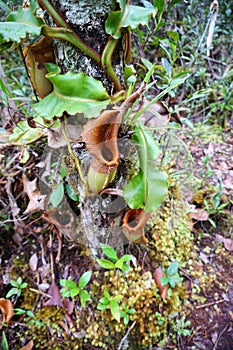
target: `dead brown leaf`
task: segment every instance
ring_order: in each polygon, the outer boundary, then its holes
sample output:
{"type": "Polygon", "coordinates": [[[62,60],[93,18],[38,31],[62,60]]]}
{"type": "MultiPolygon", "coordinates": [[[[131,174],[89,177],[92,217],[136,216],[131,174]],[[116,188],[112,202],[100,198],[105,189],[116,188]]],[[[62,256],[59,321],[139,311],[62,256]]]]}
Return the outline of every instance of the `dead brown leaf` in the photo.
{"type": "Polygon", "coordinates": [[[58,287],[54,281],[51,284],[49,289],[47,293],[50,295],[51,295],[51,297],[45,304],[45,306],[58,306],[63,307],[63,304],[59,288],[58,287]]]}
{"type": "Polygon", "coordinates": [[[31,341],[21,348],[18,350],[31,350],[32,349],[34,345],[33,340],[31,340],[31,341]]]}
{"type": "Polygon", "coordinates": [[[217,234],[216,235],[216,241],[219,243],[223,243],[225,247],[227,250],[232,252],[233,250],[233,240],[229,238],[225,238],[224,236],[217,234]]]}
{"type": "Polygon", "coordinates": [[[29,265],[32,271],[36,271],[37,269],[38,264],[38,260],[37,253],[35,253],[30,257],[29,264],[29,265]]]}
{"type": "Polygon", "coordinates": [[[207,211],[203,209],[199,208],[196,208],[195,210],[190,213],[191,218],[198,221],[207,221],[209,217],[209,215],[207,211]]]}
{"type": "Polygon", "coordinates": [[[29,202],[27,207],[24,213],[25,214],[37,211],[44,210],[45,202],[45,195],[41,195],[41,194],[37,186],[37,179],[35,179],[31,181],[27,178],[25,174],[23,174],[22,178],[23,182],[24,190],[26,194],[27,194],[29,198],[29,202]]]}
{"type": "Polygon", "coordinates": [[[9,324],[11,320],[14,315],[14,306],[10,300],[4,298],[0,298],[0,309],[3,315],[2,319],[2,323],[6,323],[9,324]]]}
{"type": "Polygon", "coordinates": [[[162,285],[161,280],[162,277],[165,276],[163,272],[161,267],[160,267],[156,269],[153,275],[155,282],[157,285],[161,295],[162,300],[163,299],[167,298],[168,292],[168,285],[162,285]]]}

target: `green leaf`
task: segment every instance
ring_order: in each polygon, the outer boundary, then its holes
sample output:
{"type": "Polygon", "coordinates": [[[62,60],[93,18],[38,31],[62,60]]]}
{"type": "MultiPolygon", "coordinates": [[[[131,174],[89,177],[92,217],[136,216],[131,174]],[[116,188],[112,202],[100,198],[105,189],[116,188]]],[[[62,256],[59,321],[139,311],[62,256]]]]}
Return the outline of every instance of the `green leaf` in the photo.
{"type": "Polygon", "coordinates": [[[78,200],[79,202],[79,195],[73,192],[73,190],[69,184],[66,184],[65,188],[66,190],[66,192],[70,199],[72,199],[72,200],[77,202],[78,200]]]}
{"type": "Polygon", "coordinates": [[[127,325],[129,321],[129,316],[126,314],[124,317],[124,324],[127,325]]]}
{"type": "Polygon", "coordinates": [[[51,70],[46,76],[53,84],[54,89],[51,93],[38,103],[34,105],[34,108],[39,115],[49,120],[52,120],[54,116],[60,117],[66,111],[68,114],[73,115],[77,113],[83,113],[85,117],[90,118],[97,117],[100,113],[108,104],[110,100],[109,96],[106,91],[101,82],[83,73],[76,73],[68,72],[64,74],[60,74],[60,68],[53,64],[45,66],[51,70]]]}
{"type": "Polygon", "coordinates": [[[9,14],[6,20],[8,22],[18,22],[16,23],[15,24],[17,27],[19,22],[22,23],[39,27],[43,25],[44,23],[42,19],[38,17],[35,16],[31,8],[27,9],[25,9],[22,7],[21,7],[15,12],[11,12],[13,13],[9,14]]]}
{"type": "Polygon", "coordinates": [[[110,297],[110,295],[108,291],[106,290],[104,290],[104,295],[108,300],[110,297]]]}
{"type": "Polygon", "coordinates": [[[109,299],[107,298],[101,298],[99,302],[99,303],[107,306],[109,303],[109,299]]]}
{"type": "Polygon", "coordinates": [[[11,10],[4,1],[0,0],[0,8],[2,8],[4,12],[9,13],[11,12],[11,10]]]}
{"type": "Polygon", "coordinates": [[[102,267],[106,269],[113,269],[115,268],[115,264],[112,262],[106,259],[97,259],[98,264],[102,267]]]}
{"type": "Polygon", "coordinates": [[[71,290],[72,289],[77,288],[77,284],[72,280],[68,280],[64,279],[65,280],[60,280],[60,285],[65,287],[71,290]]]}
{"type": "Polygon", "coordinates": [[[119,294],[115,296],[111,299],[113,300],[117,300],[115,301],[120,300],[123,298],[123,297],[124,296],[119,294]]]}
{"type": "Polygon", "coordinates": [[[80,278],[78,284],[79,288],[83,289],[89,282],[91,278],[92,272],[93,271],[88,271],[84,273],[83,274],[80,278]]]}
{"type": "Polygon", "coordinates": [[[74,297],[80,294],[80,289],[77,285],[76,287],[70,290],[70,297],[74,297]]]}
{"type": "Polygon", "coordinates": [[[91,300],[89,293],[85,290],[81,290],[80,293],[80,300],[82,307],[86,307],[86,302],[91,300]]]}
{"type": "Polygon", "coordinates": [[[53,191],[50,196],[50,203],[52,204],[53,208],[57,208],[57,207],[61,202],[64,196],[64,184],[61,182],[53,191]]]}
{"type": "Polygon", "coordinates": [[[162,276],[160,280],[162,285],[167,285],[169,283],[169,279],[165,276],[163,276],[163,278],[162,276]]]}
{"type": "Polygon", "coordinates": [[[167,274],[168,276],[172,276],[177,273],[179,265],[178,262],[172,262],[169,266],[167,270],[167,274]]]}
{"type": "Polygon", "coordinates": [[[114,300],[110,300],[110,309],[113,317],[119,322],[120,322],[120,312],[118,303],[114,300]]]}
{"type": "Polygon", "coordinates": [[[9,140],[9,142],[19,144],[19,145],[22,144],[32,143],[40,138],[45,134],[45,130],[41,128],[32,128],[28,125],[27,121],[20,121],[14,129],[12,135],[10,135],[9,140]]]}
{"type": "Polygon", "coordinates": [[[174,31],[168,31],[170,30],[166,31],[167,35],[172,39],[175,41],[179,41],[180,39],[180,37],[178,33],[174,31]]]}
{"type": "Polygon", "coordinates": [[[124,263],[122,266],[121,270],[124,272],[127,272],[131,270],[131,267],[128,265],[124,263]]]}
{"type": "Polygon", "coordinates": [[[9,350],[9,347],[5,332],[6,331],[2,331],[2,337],[1,344],[2,350],[9,350]]]}
{"type": "Polygon", "coordinates": [[[12,42],[20,43],[21,39],[22,39],[26,38],[27,34],[32,34],[30,35],[39,36],[40,34],[41,29],[40,27],[24,23],[18,22],[17,23],[13,22],[0,22],[0,43],[11,41],[12,42]]]}
{"type": "Polygon", "coordinates": [[[140,25],[146,25],[149,21],[151,17],[156,15],[156,12],[154,8],[146,8],[138,6],[130,5],[126,4],[126,0],[116,0],[120,4],[121,10],[119,11],[114,11],[110,13],[107,19],[105,24],[105,28],[106,32],[112,36],[113,38],[118,39],[121,37],[121,29],[128,29],[132,30],[136,29],[140,25]]]}
{"type": "Polygon", "coordinates": [[[128,254],[124,255],[115,263],[115,267],[122,269],[122,267],[124,263],[124,262],[128,262],[128,261],[132,260],[132,256],[130,255],[126,255],[128,254]]]}
{"type": "Polygon", "coordinates": [[[115,249],[110,246],[106,244],[101,244],[101,248],[104,254],[109,258],[114,261],[114,262],[118,260],[118,257],[116,252],[115,249]]]}
{"type": "Polygon", "coordinates": [[[10,298],[12,295],[17,294],[18,294],[18,288],[15,287],[15,288],[10,289],[6,296],[6,298],[10,298]]]}
{"type": "Polygon", "coordinates": [[[163,202],[166,196],[168,188],[167,173],[160,171],[155,167],[155,162],[159,154],[159,149],[152,135],[147,131],[136,128],[133,138],[137,145],[140,164],[140,170],[130,181],[124,188],[124,197],[128,205],[133,209],[143,208],[147,212],[152,212],[159,208],[163,202]]]}
{"type": "Polygon", "coordinates": [[[105,310],[108,306],[108,304],[103,304],[99,303],[97,307],[98,310],[105,310]]]}

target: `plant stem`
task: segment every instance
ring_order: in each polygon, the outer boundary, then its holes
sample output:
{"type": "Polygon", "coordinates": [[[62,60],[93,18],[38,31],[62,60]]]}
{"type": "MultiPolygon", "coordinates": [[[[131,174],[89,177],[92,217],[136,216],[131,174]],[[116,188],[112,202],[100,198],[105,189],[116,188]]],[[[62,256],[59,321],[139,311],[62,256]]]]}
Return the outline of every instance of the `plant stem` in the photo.
{"type": "Polygon", "coordinates": [[[120,82],[115,72],[112,67],[112,56],[117,44],[119,39],[115,39],[112,37],[110,37],[106,45],[102,54],[101,61],[102,67],[103,69],[111,79],[113,82],[117,91],[121,91],[122,89],[121,83],[120,82]]]}
{"type": "Polygon", "coordinates": [[[101,65],[101,59],[99,54],[88,46],[75,34],[69,29],[67,28],[55,28],[47,26],[43,26],[41,32],[42,35],[64,40],[69,42],[79,49],[79,50],[87,56],[94,60],[98,65],[101,65]]]}
{"type": "Polygon", "coordinates": [[[50,14],[57,24],[61,26],[66,28],[67,26],[67,24],[66,23],[55,9],[51,3],[47,0],[38,0],[38,4],[50,14]]]}
{"type": "Polygon", "coordinates": [[[82,172],[81,166],[79,160],[75,155],[73,152],[70,142],[65,130],[65,122],[66,118],[65,117],[64,122],[61,122],[61,126],[62,132],[67,143],[67,145],[69,153],[72,157],[73,158],[77,169],[81,180],[85,185],[86,183],[86,182],[82,172]]]}

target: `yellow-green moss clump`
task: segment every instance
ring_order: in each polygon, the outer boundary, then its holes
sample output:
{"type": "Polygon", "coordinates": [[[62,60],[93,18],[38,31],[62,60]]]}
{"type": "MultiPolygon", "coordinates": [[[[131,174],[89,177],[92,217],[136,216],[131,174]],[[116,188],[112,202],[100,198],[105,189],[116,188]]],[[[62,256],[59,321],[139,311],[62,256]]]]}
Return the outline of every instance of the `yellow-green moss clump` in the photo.
{"type": "Polygon", "coordinates": [[[168,267],[171,261],[177,261],[180,267],[184,266],[193,256],[193,235],[191,231],[191,220],[189,214],[189,208],[185,201],[181,198],[178,185],[176,184],[170,186],[167,198],[163,206],[156,213],[152,215],[149,223],[150,229],[147,236],[149,241],[150,253],[156,262],[164,267],[168,267]]]}
{"type": "Polygon", "coordinates": [[[105,272],[103,280],[98,281],[98,279],[94,280],[91,290],[92,298],[99,300],[103,295],[105,289],[113,296],[120,294],[124,298],[118,302],[120,307],[123,312],[122,301],[129,309],[133,309],[136,311],[129,316],[130,320],[127,326],[124,324],[123,317],[119,323],[113,317],[109,309],[100,311],[96,310],[90,322],[89,326],[86,330],[86,335],[85,342],[90,341],[92,345],[103,349],[116,348],[132,323],[136,321],[134,326],[129,335],[127,340],[130,345],[130,349],[138,349],[161,342],[165,342],[168,336],[167,327],[170,320],[169,316],[180,310],[181,302],[180,298],[184,297],[184,292],[179,285],[173,290],[172,295],[162,300],[160,294],[150,271],[144,272],[139,267],[124,275],[121,271],[112,270],[105,272]]]}

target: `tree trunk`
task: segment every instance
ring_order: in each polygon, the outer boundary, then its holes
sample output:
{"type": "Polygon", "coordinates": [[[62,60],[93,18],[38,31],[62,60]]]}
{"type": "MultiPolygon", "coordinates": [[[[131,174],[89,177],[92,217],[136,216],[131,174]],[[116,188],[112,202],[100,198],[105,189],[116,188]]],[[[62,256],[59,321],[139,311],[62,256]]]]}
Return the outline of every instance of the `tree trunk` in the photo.
{"type": "MultiPolygon", "coordinates": [[[[83,232],[94,257],[99,255],[100,243],[105,243],[115,247],[119,251],[123,245],[123,236],[121,232],[121,223],[125,202],[119,197],[109,195],[101,196],[86,196],[84,187],[78,176],[72,175],[79,182],[74,186],[79,189],[80,197],[79,207],[76,212],[81,211],[79,216],[73,212],[72,224],[68,230],[68,236],[72,236],[77,242],[83,243],[83,232]],[[112,198],[116,199],[112,203],[112,198]]],[[[53,0],[52,3],[56,10],[74,32],[91,48],[101,55],[108,40],[108,36],[105,32],[105,23],[108,13],[112,11],[112,0],[106,0],[105,1],[99,0],[80,1],[74,0],[53,0]]],[[[115,91],[114,86],[112,82],[100,66],[76,48],[67,42],[55,39],[54,42],[56,61],[63,73],[70,71],[75,72],[83,72],[101,81],[109,94],[112,95],[115,91]]],[[[112,58],[113,68],[117,75],[123,87],[124,85],[123,62],[122,44],[120,40],[112,58]]],[[[87,174],[88,165],[90,164],[90,156],[85,149],[77,148],[76,155],[80,160],[84,175],[87,174]]],[[[72,124],[76,118],[75,124],[79,121],[82,125],[86,123],[80,115],[75,117],[70,118],[72,124]]],[[[51,25],[52,17],[46,19],[51,25]]],[[[67,228],[62,231],[67,233],[67,228]]],[[[77,137],[78,140],[81,133],[77,137]]]]}

